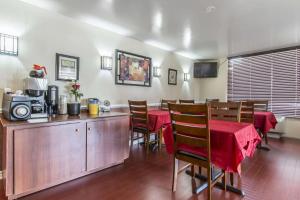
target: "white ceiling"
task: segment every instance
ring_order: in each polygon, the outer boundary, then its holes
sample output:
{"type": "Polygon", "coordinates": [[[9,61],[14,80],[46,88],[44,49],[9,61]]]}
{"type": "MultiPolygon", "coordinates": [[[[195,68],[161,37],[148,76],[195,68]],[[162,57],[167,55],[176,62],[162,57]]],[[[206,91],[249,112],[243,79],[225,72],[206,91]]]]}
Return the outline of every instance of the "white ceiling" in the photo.
{"type": "Polygon", "coordinates": [[[204,59],[212,59],[249,52],[291,46],[299,44],[300,34],[300,0],[21,0],[23,1],[46,9],[51,10],[93,25],[145,42],[149,44],[193,58],[204,59]]]}

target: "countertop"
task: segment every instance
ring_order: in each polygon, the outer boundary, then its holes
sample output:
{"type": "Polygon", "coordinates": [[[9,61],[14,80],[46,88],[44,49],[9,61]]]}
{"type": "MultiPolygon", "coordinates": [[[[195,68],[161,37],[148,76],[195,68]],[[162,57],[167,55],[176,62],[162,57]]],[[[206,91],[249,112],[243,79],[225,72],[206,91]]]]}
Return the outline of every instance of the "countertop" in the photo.
{"type": "Polygon", "coordinates": [[[55,115],[44,119],[46,120],[38,122],[22,121],[10,121],[5,119],[1,113],[0,116],[0,123],[2,127],[19,126],[29,125],[38,124],[57,123],[62,122],[67,122],[86,121],[92,121],[97,119],[115,117],[123,116],[127,116],[131,115],[129,113],[121,112],[110,112],[100,113],[97,115],[90,115],[86,112],[82,112],[81,114],[77,116],[61,115],[55,115]]]}

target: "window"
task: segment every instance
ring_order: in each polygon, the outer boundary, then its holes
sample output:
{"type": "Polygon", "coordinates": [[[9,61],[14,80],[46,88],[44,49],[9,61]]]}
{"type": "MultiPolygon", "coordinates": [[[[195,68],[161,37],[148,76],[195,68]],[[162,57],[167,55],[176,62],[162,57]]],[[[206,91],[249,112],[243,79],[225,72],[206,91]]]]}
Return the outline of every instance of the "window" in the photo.
{"type": "Polygon", "coordinates": [[[278,116],[293,117],[300,117],[300,46],[291,48],[260,53],[255,54],[229,58],[228,83],[228,100],[264,99],[269,100],[269,110],[273,112],[278,116]]]}

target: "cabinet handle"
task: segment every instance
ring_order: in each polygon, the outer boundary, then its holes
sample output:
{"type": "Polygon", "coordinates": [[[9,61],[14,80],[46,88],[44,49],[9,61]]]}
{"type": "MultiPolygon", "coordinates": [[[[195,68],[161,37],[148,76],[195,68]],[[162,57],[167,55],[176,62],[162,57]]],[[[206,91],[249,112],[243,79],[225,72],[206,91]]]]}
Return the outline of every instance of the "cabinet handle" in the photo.
{"type": "Polygon", "coordinates": [[[79,131],[79,129],[75,129],[75,132],[78,133],[79,131]]]}
{"type": "Polygon", "coordinates": [[[91,128],[89,126],[88,131],[91,131],[91,128]]]}

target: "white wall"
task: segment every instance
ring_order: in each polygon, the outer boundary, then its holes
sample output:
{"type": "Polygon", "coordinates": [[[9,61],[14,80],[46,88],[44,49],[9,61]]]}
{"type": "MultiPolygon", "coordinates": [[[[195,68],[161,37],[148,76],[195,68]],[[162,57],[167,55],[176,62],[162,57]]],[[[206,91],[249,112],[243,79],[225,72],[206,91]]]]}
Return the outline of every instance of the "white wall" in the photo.
{"type": "MultiPolygon", "coordinates": [[[[218,98],[225,101],[227,100],[227,88],[228,66],[228,60],[226,59],[220,59],[219,62],[220,65],[217,78],[213,78],[201,79],[200,82],[200,98],[203,102],[207,98],[218,98]]],[[[279,132],[284,133],[283,137],[299,138],[300,140],[300,119],[285,118],[281,118],[277,120],[279,122],[276,127],[275,131],[279,132]]]]}
{"type": "Polygon", "coordinates": [[[39,64],[47,67],[49,74],[49,80],[51,84],[59,85],[61,92],[66,92],[66,82],[55,81],[55,53],[61,53],[80,57],[80,81],[85,98],[92,97],[97,97],[101,99],[108,99],[114,104],[127,104],[127,99],[146,99],[151,103],[156,103],[162,98],[193,98],[198,99],[199,95],[199,87],[198,80],[183,81],[183,71],[192,71],[193,60],[147,45],[142,42],[129,38],[86,24],[74,20],[70,18],[35,7],[16,0],[0,0],[0,32],[19,36],[19,56],[15,57],[0,55],[0,89],[0,104],[1,106],[3,88],[8,87],[15,89],[22,89],[23,85],[22,79],[27,76],[33,64],[39,64]],[[148,88],[144,87],[114,85],[114,71],[100,71],[100,54],[113,53],[115,49],[119,49],[151,57],[154,65],[162,67],[162,76],[159,78],[153,78],[152,87],[148,88]],[[173,68],[178,69],[178,82],[177,86],[172,86],[168,85],[167,74],[168,68],[173,68]]]}

